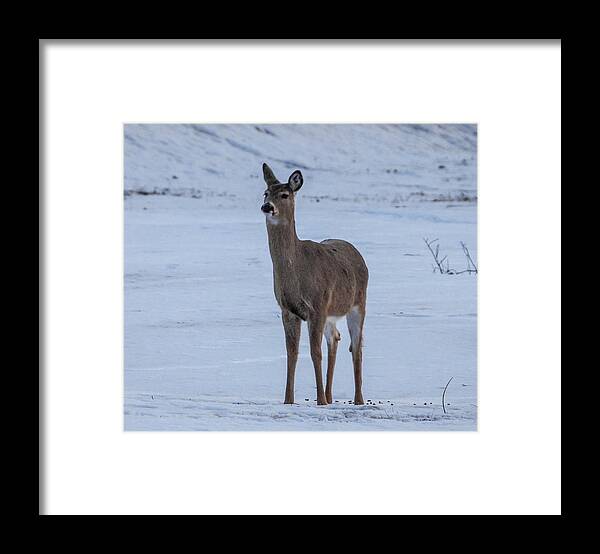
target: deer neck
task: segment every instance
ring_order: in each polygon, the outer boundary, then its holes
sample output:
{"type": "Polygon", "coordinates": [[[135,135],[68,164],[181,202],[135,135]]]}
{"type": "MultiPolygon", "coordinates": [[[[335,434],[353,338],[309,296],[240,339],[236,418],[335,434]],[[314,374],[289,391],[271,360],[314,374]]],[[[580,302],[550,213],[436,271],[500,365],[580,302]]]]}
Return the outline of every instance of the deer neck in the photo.
{"type": "Polygon", "coordinates": [[[299,240],[296,232],[295,221],[292,217],[292,221],[279,221],[276,223],[267,222],[267,228],[270,252],[275,272],[279,273],[286,271],[295,264],[298,251],[298,246],[299,240]]]}

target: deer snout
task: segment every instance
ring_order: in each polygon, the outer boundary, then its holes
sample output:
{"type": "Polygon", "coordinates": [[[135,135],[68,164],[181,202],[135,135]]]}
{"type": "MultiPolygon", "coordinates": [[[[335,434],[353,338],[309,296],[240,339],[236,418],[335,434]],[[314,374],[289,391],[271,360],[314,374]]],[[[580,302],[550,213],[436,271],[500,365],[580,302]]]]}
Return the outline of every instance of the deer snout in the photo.
{"type": "Polygon", "coordinates": [[[264,203],[261,208],[262,212],[267,213],[274,213],[275,210],[274,205],[269,202],[268,203],[264,203]]]}

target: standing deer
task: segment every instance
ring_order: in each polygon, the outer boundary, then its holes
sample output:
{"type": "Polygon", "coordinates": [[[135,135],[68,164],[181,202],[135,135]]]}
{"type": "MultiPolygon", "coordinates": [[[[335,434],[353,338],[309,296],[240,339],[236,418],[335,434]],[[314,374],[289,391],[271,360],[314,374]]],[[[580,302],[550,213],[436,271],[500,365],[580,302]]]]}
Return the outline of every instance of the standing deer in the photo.
{"type": "Polygon", "coordinates": [[[324,405],[333,403],[332,386],[337,347],[340,336],[335,322],[346,315],[351,341],[350,350],[353,359],[355,387],[354,404],[364,404],[362,393],[362,337],[365,314],[368,270],[364,260],[356,248],[344,240],[328,239],[318,243],[308,240],[299,240],[295,226],[295,195],[303,184],[303,177],[299,169],[293,172],[286,183],[280,183],[267,164],[263,164],[263,173],[267,188],[261,210],[265,213],[269,247],[273,265],[274,291],[276,299],[281,309],[287,350],[287,380],[285,396],[285,404],[294,404],[294,384],[302,321],[307,321],[310,341],[310,350],[315,373],[318,405],[324,405]],[[321,363],[323,333],[326,338],[328,350],[327,378],[324,390],[321,363]]]}

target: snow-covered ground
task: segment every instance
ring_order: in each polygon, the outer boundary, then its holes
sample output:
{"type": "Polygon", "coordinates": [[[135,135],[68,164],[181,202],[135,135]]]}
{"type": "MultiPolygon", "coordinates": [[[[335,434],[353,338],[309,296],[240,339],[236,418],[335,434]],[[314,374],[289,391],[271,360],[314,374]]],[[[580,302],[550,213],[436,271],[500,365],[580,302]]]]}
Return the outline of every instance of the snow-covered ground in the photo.
{"type": "Polygon", "coordinates": [[[439,239],[440,249],[457,271],[467,266],[460,242],[465,242],[477,263],[476,232],[476,126],[464,125],[131,125],[125,126],[125,430],[335,430],[475,430],[477,409],[477,275],[441,275],[432,271],[433,260],[422,238],[439,239]],[[302,169],[305,184],[297,197],[297,231],[302,239],[343,238],[358,246],[370,270],[363,362],[365,406],[352,406],[353,380],[348,334],[342,321],[337,325],[342,335],[335,373],[333,406],[317,407],[313,371],[304,323],[296,379],[296,405],[283,405],[285,382],[285,348],[279,308],[274,298],[264,216],[259,210],[265,188],[260,169],[265,160],[283,181],[295,169],[302,169]],[[452,377],[446,393],[446,415],[441,404],[443,388],[452,377]]]}

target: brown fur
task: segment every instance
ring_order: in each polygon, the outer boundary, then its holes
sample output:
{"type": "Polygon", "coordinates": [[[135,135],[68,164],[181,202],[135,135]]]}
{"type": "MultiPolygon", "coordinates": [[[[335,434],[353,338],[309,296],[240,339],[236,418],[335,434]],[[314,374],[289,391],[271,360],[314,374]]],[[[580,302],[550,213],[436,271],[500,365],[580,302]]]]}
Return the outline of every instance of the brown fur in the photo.
{"type": "Polygon", "coordinates": [[[354,246],[344,240],[330,239],[318,243],[297,238],[295,224],[295,195],[304,182],[300,171],[293,172],[287,184],[280,183],[267,165],[263,163],[263,171],[267,188],[263,210],[273,210],[266,215],[269,247],[273,265],[274,287],[275,296],[281,309],[287,347],[287,379],[285,403],[294,403],[294,380],[300,336],[301,320],[307,321],[310,340],[310,350],[315,372],[318,405],[322,405],[333,402],[332,388],[337,346],[340,336],[334,322],[326,318],[347,316],[355,378],[355,404],[363,404],[362,389],[362,332],[365,315],[368,272],[364,259],[354,246]],[[327,339],[328,350],[327,383],[324,390],[321,365],[322,359],[321,346],[324,332],[327,339]]]}

